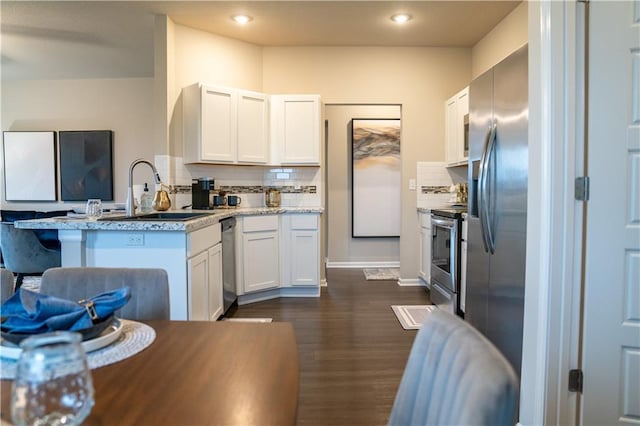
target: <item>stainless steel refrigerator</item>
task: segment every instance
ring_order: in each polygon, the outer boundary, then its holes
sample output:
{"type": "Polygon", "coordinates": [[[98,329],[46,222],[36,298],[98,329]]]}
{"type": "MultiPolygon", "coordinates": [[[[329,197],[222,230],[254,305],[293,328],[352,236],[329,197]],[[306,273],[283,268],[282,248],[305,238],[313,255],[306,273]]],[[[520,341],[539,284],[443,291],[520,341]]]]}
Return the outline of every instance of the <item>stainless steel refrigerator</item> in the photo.
{"type": "Polygon", "coordinates": [[[528,147],[528,72],[527,47],[526,45],[471,82],[469,93],[469,190],[467,256],[467,279],[465,319],[487,336],[502,352],[520,375],[522,350],[525,272],[528,147]]]}

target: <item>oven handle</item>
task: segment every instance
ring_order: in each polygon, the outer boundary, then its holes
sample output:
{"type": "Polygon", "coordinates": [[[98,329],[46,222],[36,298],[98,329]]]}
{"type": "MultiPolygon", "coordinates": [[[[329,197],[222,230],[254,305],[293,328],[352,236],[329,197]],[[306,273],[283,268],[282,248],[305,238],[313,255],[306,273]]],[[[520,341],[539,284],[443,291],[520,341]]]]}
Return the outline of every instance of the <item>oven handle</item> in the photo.
{"type": "Polygon", "coordinates": [[[448,220],[444,219],[434,218],[433,215],[431,221],[432,225],[435,225],[449,229],[453,229],[455,226],[455,221],[448,220]]]}
{"type": "Polygon", "coordinates": [[[485,252],[489,252],[489,248],[486,229],[487,225],[485,222],[485,216],[483,213],[483,208],[485,208],[486,202],[486,181],[487,153],[489,140],[492,130],[492,125],[487,130],[485,136],[481,156],[478,177],[478,194],[477,198],[478,208],[478,215],[484,250],[485,252]]]}
{"type": "Polygon", "coordinates": [[[492,126],[488,142],[488,145],[486,153],[486,158],[483,194],[483,206],[482,213],[484,217],[487,245],[489,253],[494,254],[495,250],[495,243],[493,235],[489,198],[490,194],[487,190],[487,177],[490,171],[491,164],[491,159],[494,149],[497,130],[497,123],[494,122],[492,126]]]}

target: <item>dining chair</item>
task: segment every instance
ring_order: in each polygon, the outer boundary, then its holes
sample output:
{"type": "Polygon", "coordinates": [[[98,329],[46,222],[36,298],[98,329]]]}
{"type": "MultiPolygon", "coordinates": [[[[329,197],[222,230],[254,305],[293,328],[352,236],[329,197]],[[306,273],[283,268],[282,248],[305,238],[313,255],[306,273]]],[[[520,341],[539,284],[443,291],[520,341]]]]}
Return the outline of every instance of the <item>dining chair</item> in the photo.
{"type": "Polygon", "coordinates": [[[428,315],[415,338],[394,403],[388,425],[396,426],[413,425],[484,425],[488,426],[515,425],[519,387],[518,377],[510,364],[494,345],[469,324],[458,317],[441,310],[435,310],[428,315]]]}
{"type": "Polygon", "coordinates": [[[40,275],[47,269],[61,266],[61,253],[60,249],[54,249],[45,247],[35,234],[34,230],[28,229],[21,229],[15,228],[13,223],[9,222],[0,222],[0,245],[2,252],[5,267],[17,274],[16,285],[16,289],[21,286],[25,275],[40,275]]]}
{"type": "Polygon", "coordinates": [[[169,285],[167,272],[163,269],[155,268],[114,268],[92,267],[61,267],[49,269],[43,273],[40,290],[41,293],[71,300],[80,300],[89,298],[103,292],[127,286],[131,287],[131,298],[128,303],[117,312],[116,316],[127,319],[137,320],[170,319],[169,285]]]}
{"type": "Polygon", "coordinates": [[[0,271],[0,304],[4,303],[4,301],[8,299],[14,292],[14,277],[12,272],[6,268],[2,268],[0,271]]]}

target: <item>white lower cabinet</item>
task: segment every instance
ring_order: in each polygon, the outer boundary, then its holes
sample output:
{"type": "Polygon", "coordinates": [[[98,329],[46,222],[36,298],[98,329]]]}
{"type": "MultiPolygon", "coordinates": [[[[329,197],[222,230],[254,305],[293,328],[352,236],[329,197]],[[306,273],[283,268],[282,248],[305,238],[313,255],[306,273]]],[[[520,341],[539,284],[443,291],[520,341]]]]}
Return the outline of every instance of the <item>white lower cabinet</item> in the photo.
{"type": "Polygon", "coordinates": [[[283,263],[282,286],[319,286],[320,280],[319,214],[287,214],[282,216],[282,242],[283,263]]]}
{"type": "Polygon", "coordinates": [[[187,279],[188,313],[188,320],[215,321],[222,314],[223,308],[222,269],[222,249],[219,229],[221,225],[216,225],[213,241],[206,241],[212,234],[198,231],[189,235],[189,256],[187,260],[187,279]]]}
{"type": "Polygon", "coordinates": [[[263,215],[261,216],[247,216],[242,219],[241,240],[241,261],[237,263],[241,265],[240,280],[244,293],[275,288],[279,286],[280,279],[279,256],[279,231],[277,215],[263,215]]]}
{"type": "Polygon", "coordinates": [[[222,244],[218,244],[207,251],[209,259],[209,283],[207,297],[208,295],[208,319],[215,322],[223,313],[223,290],[222,267],[222,244]]]}
{"type": "Polygon", "coordinates": [[[246,216],[239,219],[238,233],[237,264],[238,285],[241,304],[278,296],[302,297],[319,295],[320,279],[319,213],[287,214],[246,216]]]}
{"type": "Polygon", "coordinates": [[[431,260],[432,240],[431,221],[431,217],[430,213],[425,213],[419,212],[419,233],[420,237],[419,246],[419,276],[425,283],[428,288],[430,288],[431,260]]]}
{"type": "Polygon", "coordinates": [[[188,274],[189,313],[189,319],[202,321],[208,319],[208,290],[209,258],[207,252],[203,252],[187,260],[188,274]]]}

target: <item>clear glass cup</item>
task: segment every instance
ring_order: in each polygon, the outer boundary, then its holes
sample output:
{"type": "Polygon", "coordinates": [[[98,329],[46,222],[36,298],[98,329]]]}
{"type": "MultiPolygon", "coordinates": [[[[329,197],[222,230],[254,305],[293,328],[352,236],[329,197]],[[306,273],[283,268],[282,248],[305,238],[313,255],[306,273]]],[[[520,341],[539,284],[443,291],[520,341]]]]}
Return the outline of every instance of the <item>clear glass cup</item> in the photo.
{"type": "Polygon", "coordinates": [[[102,216],[103,212],[102,204],[100,199],[88,199],[86,206],[86,214],[88,219],[94,220],[99,218],[102,216]]]}
{"type": "Polygon", "coordinates": [[[22,351],[17,362],[16,375],[13,383],[10,408],[12,420],[16,426],[29,425],[79,425],[87,418],[94,404],[94,392],[91,374],[88,367],[86,355],[81,344],[81,334],[64,331],[35,335],[24,340],[20,344],[22,351]]]}

